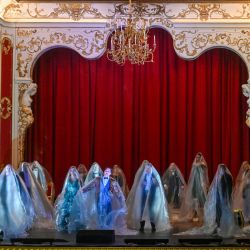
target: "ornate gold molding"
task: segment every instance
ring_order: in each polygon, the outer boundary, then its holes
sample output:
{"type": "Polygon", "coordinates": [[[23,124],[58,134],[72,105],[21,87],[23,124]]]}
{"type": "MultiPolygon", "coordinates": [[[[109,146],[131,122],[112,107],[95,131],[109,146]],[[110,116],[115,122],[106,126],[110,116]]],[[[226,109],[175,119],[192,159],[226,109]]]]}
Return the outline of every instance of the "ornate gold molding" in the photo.
{"type": "Polygon", "coordinates": [[[35,95],[37,90],[37,84],[33,83],[25,84],[27,83],[20,83],[19,86],[19,100],[18,121],[18,160],[19,162],[23,161],[24,157],[24,152],[25,138],[27,129],[31,126],[34,121],[34,119],[31,107],[32,100],[31,96],[35,95]]]}
{"type": "Polygon", "coordinates": [[[246,115],[246,123],[249,128],[250,128],[250,79],[247,84],[243,84],[242,87],[242,91],[244,96],[248,98],[247,100],[248,108],[246,115]]]}
{"type": "Polygon", "coordinates": [[[221,4],[215,3],[190,3],[189,5],[188,3],[188,8],[182,11],[177,15],[173,17],[176,18],[187,18],[191,15],[193,14],[199,19],[202,21],[206,21],[210,19],[220,19],[218,18],[227,19],[248,19],[250,16],[248,11],[246,10],[248,9],[250,5],[248,4],[244,4],[242,5],[238,15],[233,15],[229,13],[230,12],[222,8],[221,4]]]}
{"type": "Polygon", "coordinates": [[[89,3],[59,3],[57,8],[54,8],[52,12],[48,14],[43,14],[44,10],[36,8],[37,9],[33,10],[33,14],[28,8],[28,12],[31,18],[44,18],[53,19],[60,18],[61,15],[67,14],[68,17],[73,19],[75,21],[86,18],[86,14],[89,14],[91,17],[96,18],[107,18],[107,16],[102,15],[100,11],[98,11],[98,9],[91,7],[93,6],[89,3]]]}
{"type": "Polygon", "coordinates": [[[7,119],[11,116],[12,112],[12,106],[10,98],[6,97],[3,97],[0,102],[0,116],[1,118],[6,120],[7,119]]]}
{"type": "Polygon", "coordinates": [[[192,30],[177,32],[174,29],[172,32],[174,43],[174,47],[176,51],[180,54],[185,54],[189,57],[194,57],[199,55],[203,51],[207,48],[219,46],[228,47],[232,48],[236,51],[238,51],[245,55],[245,57],[250,64],[250,38],[249,31],[241,30],[240,34],[236,35],[230,32],[207,32],[209,33],[200,32],[196,30],[192,30]]]}
{"type": "MultiPolygon", "coordinates": [[[[28,3],[22,2],[24,3],[11,3],[4,7],[3,18],[7,20],[10,19],[33,19],[34,22],[37,19],[49,19],[47,20],[56,19],[72,19],[75,21],[88,18],[103,19],[107,19],[112,18],[116,15],[128,15],[128,3],[82,3],[78,2],[66,3],[28,3]]],[[[132,4],[132,13],[140,16],[149,17],[164,17],[170,19],[190,19],[203,21],[207,21],[210,19],[233,19],[231,20],[240,19],[250,19],[250,4],[248,1],[240,3],[234,3],[227,2],[223,3],[211,2],[213,3],[206,2],[194,3],[159,3],[144,3],[140,2],[137,4],[132,4]]]]}
{"type": "MultiPolygon", "coordinates": [[[[17,70],[20,77],[24,77],[28,74],[31,62],[34,58],[36,54],[40,52],[43,48],[47,48],[54,45],[59,46],[68,46],[74,49],[79,52],[85,57],[90,57],[94,54],[100,54],[104,49],[106,45],[106,36],[105,31],[94,29],[86,29],[81,32],[81,34],[72,34],[72,35],[61,32],[51,32],[48,37],[34,36],[27,40],[23,39],[17,43],[16,47],[17,51],[17,70]]],[[[19,29],[19,33],[24,34],[31,35],[31,33],[26,33],[26,31],[22,29],[19,29]]],[[[34,29],[33,34],[37,33],[34,29]]]]}
{"type": "Polygon", "coordinates": [[[10,48],[14,48],[13,47],[12,43],[10,39],[6,37],[3,37],[1,42],[2,46],[2,49],[5,55],[8,55],[10,50],[12,49],[10,48]]]}

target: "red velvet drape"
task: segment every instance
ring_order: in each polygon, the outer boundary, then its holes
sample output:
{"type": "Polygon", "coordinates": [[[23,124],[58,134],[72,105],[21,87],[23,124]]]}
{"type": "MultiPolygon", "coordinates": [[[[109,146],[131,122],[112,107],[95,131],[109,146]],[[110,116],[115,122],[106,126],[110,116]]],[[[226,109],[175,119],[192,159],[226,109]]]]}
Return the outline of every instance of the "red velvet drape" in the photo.
{"type": "Polygon", "coordinates": [[[246,102],[241,90],[241,84],[245,84],[248,78],[246,67],[240,57],[231,51],[224,49],[214,49],[207,52],[194,61],[187,61],[180,58],[174,52],[172,39],[165,30],[155,29],[150,32],[156,35],[157,48],[155,52],[155,62],[139,66],[127,64],[123,67],[111,62],[106,59],[106,54],[97,60],[92,61],[84,59],[75,52],[64,48],[54,49],[41,56],[34,69],[34,80],[38,85],[38,92],[34,100],[34,112],[35,122],[28,134],[27,139],[26,161],[39,160],[52,174],[59,192],[69,165],[83,163],[88,166],[96,160],[103,168],[117,164],[123,168],[129,183],[132,184],[134,175],[143,159],[148,159],[162,174],[171,162],[176,162],[187,179],[194,156],[199,150],[203,153],[208,163],[210,178],[215,174],[218,163],[225,162],[235,177],[242,161],[249,159],[250,140],[249,129],[245,124],[246,102]]]}

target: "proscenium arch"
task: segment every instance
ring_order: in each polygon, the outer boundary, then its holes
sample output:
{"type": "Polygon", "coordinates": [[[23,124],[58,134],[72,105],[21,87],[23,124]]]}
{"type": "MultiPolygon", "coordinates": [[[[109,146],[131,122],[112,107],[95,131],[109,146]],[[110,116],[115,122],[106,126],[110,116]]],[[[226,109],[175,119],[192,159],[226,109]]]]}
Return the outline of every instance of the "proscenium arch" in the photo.
{"type": "MultiPolygon", "coordinates": [[[[175,44],[176,43],[172,28],[168,27],[159,24],[157,25],[151,25],[150,29],[162,29],[168,33],[171,37],[173,41],[173,47],[175,51],[176,54],[181,58],[185,60],[194,60],[196,59],[206,52],[215,48],[222,48],[230,50],[238,55],[242,59],[245,64],[247,68],[248,74],[248,82],[250,82],[250,63],[247,58],[241,51],[232,46],[223,44],[217,44],[205,46],[201,49],[194,55],[192,56],[188,56],[183,53],[180,53],[176,47],[175,44]]],[[[34,67],[37,61],[41,56],[42,55],[48,51],[55,48],[67,48],[71,49],[75,51],[84,58],[88,60],[96,60],[103,56],[106,52],[108,48],[108,42],[114,30],[110,30],[106,35],[104,43],[105,45],[103,49],[96,57],[90,58],[85,56],[78,50],[73,46],[71,46],[67,44],[52,44],[42,49],[35,55],[31,61],[31,65],[29,69],[29,75],[30,79],[32,79],[32,75],[33,73],[34,67]]],[[[246,83],[241,83],[244,84],[246,83]]]]}
{"type": "Polygon", "coordinates": [[[80,53],[81,52],[75,49],[75,48],[71,46],[58,44],[59,45],[53,45],[46,48],[40,51],[33,60],[31,64],[29,76],[31,77],[29,78],[33,80],[33,74],[34,68],[37,62],[42,55],[49,51],[53,49],[60,48],[64,48],[72,50],[79,54],[82,57],[88,60],[97,60],[106,52],[106,48],[103,53],[96,57],[91,59],[85,57],[80,53]]]}

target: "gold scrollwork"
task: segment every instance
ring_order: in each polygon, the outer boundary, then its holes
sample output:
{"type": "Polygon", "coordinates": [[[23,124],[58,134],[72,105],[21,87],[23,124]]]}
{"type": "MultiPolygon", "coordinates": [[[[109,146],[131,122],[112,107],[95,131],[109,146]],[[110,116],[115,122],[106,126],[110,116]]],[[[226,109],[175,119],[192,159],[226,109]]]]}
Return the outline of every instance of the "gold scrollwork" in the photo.
{"type": "Polygon", "coordinates": [[[115,14],[124,15],[128,15],[132,13],[132,15],[148,17],[151,16],[165,16],[165,5],[163,4],[156,4],[152,3],[152,4],[139,3],[137,4],[131,4],[131,6],[130,6],[127,4],[116,4],[115,7],[115,14]]]}
{"type": "MultiPolygon", "coordinates": [[[[209,46],[219,46],[223,45],[229,47],[233,47],[237,48],[237,50],[246,55],[247,62],[250,62],[250,39],[246,37],[235,36],[231,33],[224,32],[222,33],[199,33],[195,31],[183,31],[179,33],[172,32],[174,40],[174,47],[178,52],[182,54],[184,53],[188,56],[194,56],[198,54],[198,52],[209,46]],[[186,36],[192,34],[190,39],[186,36]]],[[[246,33],[245,31],[241,31],[242,34],[246,33]]]]}
{"type": "MultiPolygon", "coordinates": [[[[74,2],[70,3],[58,3],[52,4],[46,11],[43,6],[38,3],[31,5],[28,2],[27,6],[24,4],[19,4],[9,3],[4,9],[3,18],[14,18],[18,17],[22,18],[47,19],[58,19],[71,18],[76,21],[86,18],[112,18],[115,14],[126,15],[129,13],[129,8],[128,4],[121,3],[119,4],[110,4],[110,8],[108,11],[111,15],[102,13],[102,9],[98,7],[96,8],[90,3],[84,3],[74,2]]],[[[151,16],[158,17],[160,16],[168,18],[179,19],[187,18],[198,19],[202,21],[205,21],[209,19],[250,19],[249,8],[250,10],[250,4],[246,2],[237,5],[237,12],[231,7],[229,8],[225,7],[224,3],[209,3],[209,1],[202,1],[199,3],[192,2],[194,3],[185,4],[183,8],[176,13],[175,8],[169,3],[149,3],[139,3],[135,4],[132,4],[132,13],[141,16],[151,16]]]]}
{"type": "Polygon", "coordinates": [[[18,157],[19,162],[23,161],[24,157],[24,148],[26,132],[29,127],[33,124],[34,120],[34,119],[31,107],[32,100],[31,96],[35,95],[35,94],[37,90],[37,85],[34,83],[25,84],[27,83],[22,83],[20,84],[19,85],[19,100],[18,121],[18,157]]]}
{"type": "Polygon", "coordinates": [[[87,13],[88,14],[93,18],[106,18],[110,16],[105,16],[101,14],[101,12],[97,9],[92,7],[92,5],[88,3],[59,3],[57,8],[54,8],[52,12],[46,15],[43,14],[44,10],[43,9],[35,8],[35,10],[30,11],[29,9],[27,10],[30,17],[35,18],[51,18],[55,19],[56,18],[60,18],[60,16],[66,14],[75,21],[79,21],[81,18],[85,18],[87,13]],[[35,14],[31,13],[34,12],[35,14]]]}
{"type": "Polygon", "coordinates": [[[0,102],[0,116],[1,118],[6,120],[7,119],[11,116],[12,111],[12,107],[11,100],[7,97],[3,97],[0,102]]]}
{"type": "Polygon", "coordinates": [[[13,47],[12,43],[10,39],[6,37],[3,37],[1,42],[2,46],[2,49],[5,55],[8,55],[10,50],[12,49],[10,48],[14,48],[13,47]]]}
{"type": "Polygon", "coordinates": [[[229,12],[222,8],[222,5],[217,3],[190,3],[187,8],[183,10],[179,13],[176,15],[172,16],[172,18],[177,18],[175,19],[182,18],[186,18],[190,15],[193,14],[199,19],[202,21],[206,21],[209,19],[216,19],[220,18],[225,19],[249,19],[250,15],[248,11],[249,4],[242,4],[241,7],[241,11],[240,9],[236,12],[241,13],[237,15],[233,15],[229,13],[229,12]]]}
{"type": "Polygon", "coordinates": [[[17,36],[20,37],[28,37],[36,33],[37,31],[37,29],[28,29],[30,30],[25,29],[17,28],[17,36]]]}
{"type": "Polygon", "coordinates": [[[93,52],[98,53],[106,47],[105,38],[105,31],[95,30],[84,30],[82,35],[78,34],[74,35],[68,35],[64,33],[60,32],[54,32],[49,35],[48,38],[42,37],[44,38],[38,37],[40,36],[35,37],[31,37],[29,41],[21,40],[16,46],[17,52],[17,70],[20,77],[25,77],[28,72],[28,67],[33,58],[34,54],[42,50],[42,46],[48,46],[54,44],[59,44],[73,46],[77,50],[81,52],[83,56],[92,56],[93,52]],[[87,38],[90,36],[91,34],[91,38],[87,38]],[[26,55],[26,57],[23,56],[26,55]]]}

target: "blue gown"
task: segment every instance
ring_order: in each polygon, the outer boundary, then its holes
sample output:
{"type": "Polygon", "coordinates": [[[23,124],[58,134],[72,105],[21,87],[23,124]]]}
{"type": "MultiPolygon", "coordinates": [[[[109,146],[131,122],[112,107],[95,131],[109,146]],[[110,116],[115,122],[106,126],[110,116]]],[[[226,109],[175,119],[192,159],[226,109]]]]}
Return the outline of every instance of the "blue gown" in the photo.
{"type": "Polygon", "coordinates": [[[64,184],[63,189],[61,193],[58,197],[55,204],[56,225],[56,229],[59,231],[67,231],[68,227],[69,218],[72,206],[73,200],[79,189],[81,185],[80,184],[80,177],[78,172],[75,167],[71,167],[66,177],[64,184]],[[75,177],[75,180],[71,180],[70,176],[72,173],[75,177]]]}
{"type": "Polygon", "coordinates": [[[104,187],[103,178],[97,177],[96,178],[79,190],[73,202],[72,208],[69,220],[69,224],[68,228],[69,232],[76,231],[82,229],[113,229],[118,234],[127,233],[127,229],[125,217],[127,213],[127,210],[124,196],[118,183],[111,178],[104,187]]]}
{"type": "Polygon", "coordinates": [[[31,228],[35,214],[33,204],[28,192],[21,178],[17,175],[15,171],[11,165],[7,165],[3,170],[0,176],[0,230],[3,231],[4,238],[10,238],[21,237],[26,235],[27,230],[31,228]]]}
{"type": "Polygon", "coordinates": [[[43,189],[38,182],[32,171],[29,163],[22,162],[18,170],[18,173],[22,178],[25,184],[30,196],[32,200],[35,211],[35,222],[34,227],[41,228],[46,228],[50,227],[51,228],[53,227],[53,223],[54,211],[52,206],[49,200],[48,199],[46,194],[43,189]]]}

